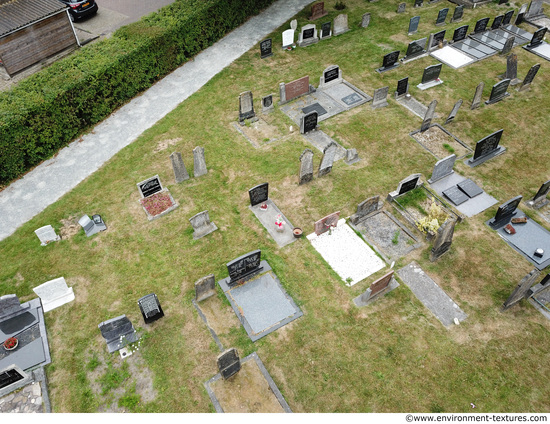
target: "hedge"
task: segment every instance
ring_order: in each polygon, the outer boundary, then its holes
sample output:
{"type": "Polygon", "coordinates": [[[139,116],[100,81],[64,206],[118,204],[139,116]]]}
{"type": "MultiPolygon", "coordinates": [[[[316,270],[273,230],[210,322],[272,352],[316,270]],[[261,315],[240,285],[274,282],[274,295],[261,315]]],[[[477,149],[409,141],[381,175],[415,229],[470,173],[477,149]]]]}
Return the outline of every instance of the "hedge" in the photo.
{"type": "Polygon", "coordinates": [[[0,184],[6,184],[49,157],[133,97],[244,22],[251,16],[258,13],[275,0],[178,0],[137,22],[121,28],[109,38],[83,48],[22,81],[10,91],[0,93],[0,184]]]}

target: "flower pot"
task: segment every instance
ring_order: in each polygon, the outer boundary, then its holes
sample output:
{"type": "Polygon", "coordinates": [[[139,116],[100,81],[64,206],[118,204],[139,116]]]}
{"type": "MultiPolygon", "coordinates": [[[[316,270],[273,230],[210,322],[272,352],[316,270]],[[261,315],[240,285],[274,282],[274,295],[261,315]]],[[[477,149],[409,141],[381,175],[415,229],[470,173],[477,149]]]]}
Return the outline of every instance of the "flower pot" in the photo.
{"type": "Polygon", "coordinates": [[[295,238],[300,238],[302,236],[303,232],[301,228],[296,227],[296,228],[293,229],[293,234],[295,238]]]}
{"type": "Polygon", "coordinates": [[[12,338],[8,338],[3,344],[4,349],[8,351],[11,351],[17,348],[18,344],[18,339],[12,338]],[[12,340],[11,339],[15,340],[15,342],[11,347],[7,347],[9,346],[8,341],[12,340]]]}

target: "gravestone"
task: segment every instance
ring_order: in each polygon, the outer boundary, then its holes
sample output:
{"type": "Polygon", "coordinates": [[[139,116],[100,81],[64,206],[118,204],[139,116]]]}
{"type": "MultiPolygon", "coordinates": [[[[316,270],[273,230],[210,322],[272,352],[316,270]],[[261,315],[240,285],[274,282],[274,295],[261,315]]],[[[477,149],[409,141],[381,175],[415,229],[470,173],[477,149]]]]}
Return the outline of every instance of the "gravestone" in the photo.
{"type": "Polygon", "coordinates": [[[538,29],[533,35],[530,42],[525,48],[530,49],[539,45],[544,42],[543,41],[544,37],[547,31],[547,30],[548,29],[545,27],[538,29]]]}
{"type": "Polygon", "coordinates": [[[302,134],[306,134],[317,129],[318,119],[318,113],[317,111],[313,111],[301,116],[301,120],[300,127],[300,131],[302,134]]]}
{"type": "Polygon", "coordinates": [[[144,320],[147,325],[163,317],[164,315],[161,305],[156,294],[152,293],[139,299],[137,302],[144,320]]]}
{"type": "Polygon", "coordinates": [[[205,161],[205,157],[204,148],[198,146],[193,149],[194,165],[194,177],[199,177],[208,173],[205,161]]]}
{"type": "Polygon", "coordinates": [[[490,18],[488,17],[484,18],[483,18],[477,21],[474,28],[474,34],[485,31],[489,22],[490,18]]]}
{"type": "Polygon", "coordinates": [[[434,244],[430,252],[430,261],[434,262],[435,261],[450,249],[452,242],[456,220],[452,219],[448,219],[438,228],[435,238],[434,244]]]}
{"type": "Polygon", "coordinates": [[[299,185],[301,185],[310,182],[313,178],[313,152],[309,149],[305,149],[302,153],[300,157],[300,164],[299,185]]]}
{"type": "Polygon", "coordinates": [[[267,182],[258,185],[248,190],[251,206],[254,206],[258,204],[266,202],[269,198],[268,193],[268,184],[267,182]]]}
{"type": "Polygon", "coordinates": [[[282,32],[282,48],[285,49],[289,48],[294,44],[294,40],[295,30],[291,29],[289,29],[282,32]]]}
{"type": "Polygon", "coordinates": [[[340,14],[334,19],[333,24],[333,35],[337,36],[346,32],[349,31],[348,22],[348,15],[346,14],[340,14]]]}
{"type": "Polygon", "coordinates": [[[208,210],[200,212],[191,218],[189,220],[194,230],[193,237],[194,240],[197,240],[209,234],[218,229],[216,225],[210,221],[208,210]]]}
{"type": "Polygon", "coordinates": [[[324,176],[331,172],[334,160],[338,147],[336,143],[332,142],[327,146],[326,146],[323,152],[323,156],[318,170],[318,177],[324,176]]]}
{"type": "Polygon", "coordinates": [[[347,165],[350,165],[355,163],[359,161],[360,159],[357,152],[356,148],[346,149],[346,155],[344,161],[347,165]]]}
{"type": "Polygon", "coordinates": [[[439,11],[437,16],[435,25],[438,26],[444,25],[449,11],[449,8],[444,8],[439,11]]]}
{"type": "Polygon", "coordinates": [[[369,198],[358,204],[356,213],[349,217],[352,224],[356,225],[360,222],[367,216],[372,213],[378,210],[379,200],[379,196],[374,196],[369,198]]]}
{"type": "Polygon", "coordinates": [[[138,189],[142,198],[150,197],[150,196],[163,190],[163,188],[158,175],[154,176],[139,183],[137,183],[138,189]]]}
{"type": "Polygon", "coordinates": [[[416,33],[418,30],[418,28],[420,20],[420,16],[415,16],[411,18],[410,18],[408,30],[408,34],[410,35],[416,33]]]}
{"type": "Polygon", "coordinates": [[[444,37],[445,39],[446,30],[443,30],[436,33],[430,35],[430,38],[432,38],[432,42],[427,44],[429,49],[430,49],[437,46],[445,44],[444,37]]]}
{"type": "Polygon", "coordinates": [[[311,11],[311,15],[309,18],[310,21],[318,19],[327,15],[328,13],[324,8],[324,2],[320,2],[313,5],[312,4],[311,11]]]}
{"type": "Polygon", "coordinates": [[[261,58],[262,59],[269,57],[273,55],[272,48],[272,39],[270,38],[260,42],[260,46],[261,58]]]}
{"type": "Polygon", "coordinates": [[[404,2],[400,3],[399,3],[397,10],[397,13],[404,13],[406,10],[406,3],[404,2]]]}
{"type": "Polygon", "coordinates": [[[511,81],[510,79],[504,79],[504,80],[494,85],[491,92],[489,100],[485,101],[485,104],[488,105],[493,104],[502,100],[510,94],[507,91],[511,81]]]}
{"type": "Polygon", "coordinates": [[[408,94],[408,90],[409,86],[408,81],[408,77],[398,80],[396,92],[395,90],[395,98],[397,99],[402,97],[408,94]]]}
{"type": "Polygon", "coordinates": [[[241,364],[239,356],[237,350],[234,348],[230,348],[220,354],[217,358],[217,363],[218,369],[223,379],[226,380],[235,375],[239,372],[241,368],[241,364]]]}
{"type": "Polygon", "coordinates": [[[453,34],[453,42],[457,42],[462,40],[466,38],[469,26],[467,24],[456,29],[453,34]]]}
{"type": "Polygon", "coordinates": [[[371,15],[370,13],[366,13],[362,15],[361,25],[362,28],[366,28],[368,27],[370,23],[371,15]]]}
{"type": "MultiPolygon", "coordinates": [[[[505,43],[502,50],[501,49],[500,55],[505,55],[509,53],[512,49],[514,45],[515,40],[515,36],[512,36],[508,38],[505,43]]],[[[516,64],[517,62],[517,55],[516,57],[516,64]]]]}
{"type": "Polygon", "coordinates": [[[290,26],[292,30],[296,31],[297,29],[297,19],[293,19],[290,23],[290,26]]]}
{"type": "Polygon", "coordinates": [[[263,97],[262,98],[262,113],[268,113],[272,110],[274,109],[273,100],[273,96],[271,93],[270,95],[263,97]]]}
{"type": "Polygon", "coordinates": [[[499,15],[494,18],[491,28],[493,30],[500,28],[500,27],[502,24],[504,17],[504,15],[499,15]]]}
{"type": "Polygon", "coordinates": [[[361,295],[354,299],[354,302],[358,307],[365,306],[384,293],[390,291],[390,283],[394,282],[394,289],[397,285],[393,277],[394,272],[392,269],[391,271],[371,284],[371,286],[361,295]]]}
{"type": "Polygon", "coordinates": [[[247,91],[239,94],[239,124],[244,125],[246,120],[252,120],[256,117],[253,103],[253,95],[251,91],[247,91]]]}
{"type": "Polygon", "coordinates": [[[376,71],[380,73],[393,69],[399,66],[398,60],[400,52],[401,51],[395,51],[390,53],[389,53],[384,56],[383,61],[382,67],[377,69],[376,71]]]}
{"type": "Polygon", "coordinates": [[[435,109],[437,105],[437,100],[433,100],[428,107],[426,114],[422,123],[420,131],[423,132],[430,128],[431,122],[435,114],[435,109]]]}
{"type": "Polygon", "coordinates": [[[51,225],[46,225],[34,231],[41,243],[41,246],[45,246],[52,242],[61,240],[61,237],[55,233],[55,231],[51,225]]]}
{"type": "Polygon", "coordinates": [[[507,11],[504,15],[501,25],[504,26],[509,25],[513,16],[514,12],[514,10],[507,11]]]}
{"type": "Polygon", "coordinates": [[[421,174],[411,174],[411,175],[402,180],[399,184],[397,190],[394,191],[388,194],[387,199],[388,201],[392,201],[396,197],[406,193],[422,185],[420,181],[421,174]]]}
{"type": "Polygon", "coordinates": [[[437,81],[439,80],[439,76],[442,68],[442,64],[440,63],[441,64],[433,65],[429,66],[425,68],[423,74],[421,84],[427,84],[433,81],[437,81]]]}
{"type": "Polygon", "coordinates": [[[485,137],[477,142],[473,158],[467,160],[465,163],[471,167],[474,167],[486,161],[487,160],[504,152],[506,149],[499,145],[503,133],[503,129],[502,129],[485,137]]]}
{"type": "Polygon", "coordinates": [[[298,39],[298,46],[305,47],[316,43],[319,41],[317,33],[317,29],[315,24],[309,24],[302,27],[298,39]]]}
{"type": "Polygon", "coordinates": [[[95,214],[97,215],[93,215],[91,220],[87,215],[82,216],[78,221],[79,225],[81,225],[84,230],[87,237],[89,237],[99,232],[107,230],[107,228],[100,215],[95,214]]]}
{"type": "Polygon", "coordinates": [[[533,199],[528,202],[530,206],[534,207],[534,208],[538,209],[550,203],[547,199],[547,195],[550,190],[550,180],[549,180],[544,183],[541,186],[533,198],[533,199]]]}
{"type": "Polygon", "coordinates": [[[529,6],[529,9],[525,15],[526,18],[534,18],[544,14],[543,11],[543,0],[532,0],[529,6]]]}
{"type": "Polygon", "coordinates": [[[2,322],[22,314],[26,312],[30,309],[30,305],[27,303],[25,307],[21,305],[18,297],[14,294],[7,295],[0,296],[0,322],[2,322]]]}
{"type": "Polygon", "coordinates": [[[389,90],[389,86],[387,86],[375,90],[374,92],[372,104],[372,108],[375,109],[388,106],[387,97],[389,90]]]}
{"type": "Polygon", "coordinates": [[[456,206],[458,206],[465,202],[469,200],[469,198],[463,191],[459,189],[457,185],[453,185],[442,192],[442,194],[446,197],[456,206]]]}
{"type": "Polygon", "coordinates": [[[279,84],[279,88],[280,102],[282,104],[286,103],[296,98],[309,93],[310,88],[309,81],[309,76],[305,76],[286,84],[284,82],[279,84]]]}
{"type": "Polygon", "coordinates": [[[463,16],[464,10],[464,6],[462,5],[460,5],[456,7],[453,13],[453,16],[451,20],[451,23],[453,23],[461,21],[463,16]]]}
{"type": "Polygon", "coordinates": [[[519,92],[523,91],[528,90],[541,65],[540,64],[536,64],[532,67],[531,67],[523,81],[522,84],[518,90],[519,92]]]}
{"type": "Polygon", "coordinates": [[[425,53],[426,52],[425,48],[426,46],[427,38],[423,38],[409,43],[405,57],[401,59],[403,61],[408,60],[421,55],[425,53]]]}
{"type": "Polygon", "coordinates": [[[442,179],[454,173],[453,168],[457,157],[455,153],[451,155],[436,162],[431,177],[428,181],[429,184],[433,184],[433,183],[442,179]]]}
{"type": "Polygon", "coordinates": [[[320,38],[323,39],[330,38],[332,35],[332,31],[331,27],[332,25],[330,21],[329,22],[323,23],[321,26],[321,34],[320,38]]]}
{"type": "Polygon", "coordinates": [[[470,109],[473,110],[479,107],[482,101],[482,97],[484,86],[484,82],[480,82],[476,88],[475,94],[471,104],[470,109]]]}
{"type": "Polygon", "coordinates": [[[187,170],[182,159],[182,156],[180,152],[173,152],[170,156],[171,163],[172,165],[176,183],[180,183],[190,178],[187,170]]]}
{"type": "Polygon", "coordinates": [[[260,266],[261,258],[261,250],[255,250],[244,255],[226,264],[230,278],[228,285],[231,287],[244,282],[263,270],[263,266],[260,266]]]}
{"type": "Polygon", "coordinates": [[[470,179],[466,179],[457,184],[458,189],[459,189],[466,194],[469,198],[473,198],[484,193],[485,192],[470,179]]]}
{"type": "Polygon", "coordinates": [[[505,79],[509,79],[511,80],[510,85],[515,85],[519,83],[520,82],[517,78],[517,55],[515,54],[510,54],[507,58],[507,66],[506,68],[505,79]]]}
{"type": "Polygon", "coordinates": [[[520,8],[516,17],[514,24],[516,27],[524,21],[524,17],[527,10],[528,4],[523,4],[520,8]]]}
{"type": "Polygon", "coordinates": [[[210,274],[201,278],[195,282],[195,301],[199,302],[208,298],[216,294],[215,283],[215,274],[210,274]]]}
{"type": "Polygon", "coordinates": [[[494,228],[507,224],[516,213],[516,210],[522,199],[521,194],[499,206],[494,218],[489,222],[489,225],[494,228]]]}
{"type": "Polygon", "coordinates": [[[328,231],[332,228],[337,226],[339,219],[340,215],[340,211],[331,214],[319,220],[314,223],[314,233],[318,236],[328,231]]]}
{"type": "Polygon", "coordinates": [[[463,102],[462,99],[459,99],[455,104],[452,110],[447,118],[445,122],[445,125],[452,122],[455,118],[457,113],[461,106],[463,102]]]}
{"type": "Polygon", "coordinates": [[[531,287],[534,285],[540,274],[540,271],[535,268],[528,274],[523,278],[510,296],[504,303],[501,310],[506,310],[513,306],[519,302],[523,299],[529,297],[531,287]]]}
{"type": "Polygon", "coordinates": [[[319,88],[324,88],[328,83],[337,84],[343,81],[341,69],[336,65],[332,65],[324,69],[320,81],[319,88]]]}
{"type": "Polygon", "coordinates": [[[422,7],[423,5],[423,0],[415,0],[414,3],[414,7],[416,8],[418,7],[422,7]]]}
{"type": "Polygon", "coordinates": [[[130,320],[124,315],[119,316],[100,323],[97,327],[101,330],[101,334],[106,341],[109,353],[112,353],[121,349],[130,343],[133,343],[139,339],[139,336],[136,332],[130,320]]]}
{"type": "Polygon", "coordinates": [[[68,287],[64,277],[59,277],[61,278],[54,279],[32,289],[40,298],[44,312],[48,312],[54,309],[72,301],[75,299],[73,289],[68,287]]]}

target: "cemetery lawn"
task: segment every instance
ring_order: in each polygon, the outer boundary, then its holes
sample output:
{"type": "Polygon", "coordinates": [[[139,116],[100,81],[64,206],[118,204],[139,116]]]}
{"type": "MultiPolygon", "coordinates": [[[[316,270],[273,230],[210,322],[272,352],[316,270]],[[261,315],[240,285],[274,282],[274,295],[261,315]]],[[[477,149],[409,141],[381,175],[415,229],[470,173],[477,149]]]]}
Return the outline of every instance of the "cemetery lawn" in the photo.
{"type": "MultiPolygon", "coordinates": [[[[375,194],[385,198],[403,178],[419,171],[427,181],[436,159],[409,136],[422,122],[392,98],[398,79],[410,76],[410,93],[425,105],[437,98],[437,123],[442,124],[458,98],[465,101],[453,123],[445,128],[472,148],[483,137],[504,127],[501,144],[508,149],[504,154],[474,169],[457,160],[454,171],[473,179],[501,204],[521,193],[527,201],[548,178],[550,118],[548,62],[516,46],[520,80],[534,63],[543,63],[529,91],[518,93],[513,87],[504,101],[472,111],[468,109],[478,82],[485,81],[484,101],[506,67],[506,58],[495,56],[457,70],[444,66],[440,77],[445,83],[423,92],[417,89],[424,68],[438,62],[427,56],[382,74],[373,71],[381,66],[383,55],[399,48],[403,54],[408,43],[441,29],[434,25],[439,8],[455,6],[445,1],[413,10],[409,1],[406,13],[396,14],[397,2],[345,0],[351,32],[285,53],[279,47],[288,22],[272,35],[274,56],[261,60],[259,46],[248,52],[77,187],[0,243],[0,295],[16,293],[23,302],[35,297],[32,288],[62,275],[73,289],[77,300],[47,313],[46,322],[52,362],[46,369],[53,412],[214,412],[203,383],[217,373],[216,358],[220,351],[193,305],[195,280],[214,272],[217,281],[228,275],[225,263],[258,248],[305,315],[253,344],[235,318],[220,288],[208,313],[219,314],[218,335],[225,348],[236,347],[242,359],[256,350],[293,412],[468,412],[475,403],[475,412],[547,412],[549,395],[550,323],[525,300],[505,313],[498,310],[521,279],[534,267],[483,223],[494,215],[498,205],[457,225],[451,250],[436,263],[430,263],[428,244],[395,262],[396,270],[415,260],[469,317],[458,326],[446,329],[404,284],[367,308],[357,308],[352,301],[389,267],[350,288],[327,265],[305,237],[280,249],[249,209],[248,188],[269,181],[270,197],[293,224],[310,234],[315,221],[335,211],[349,217],[361,201],[375,194]],[[261,97],[278,91],[278,85],[307,75],[316,87],[325,67],[338,64],[345,79],[369,94],[382,86],[390,86],[389,107],[372,110],[369,103],[320,123],[320,128],[347,148],[357,148],[361,161],[349,167],[339,160],[329,175],[298,187],[299,156],[305,148],[313,149],[315,170],[323,155],[304,140],[294,124],[276,107],[268,120],[284,137],[257,149],[231,125],[238,120],[238,93],[253,90],[257,115],[261,116],[261,97]],[[124,366],[118,354],[109,355],[97,324],[125,313],[146,338],[124,366]],[[150,223],[141,207],[136,183],[157,174],[181,207],[150,223]],[[175,185],[169,155],[179,150],[191,176],[194,146],[204,146],[208,174],[175,185]],[[166,316],[145,327],[136,300],[154,291],[166,316]],[[194,242],[189,218],[206,209],[219,230],[194,242]],[[82,215],[100,213],[109,230],[88,238],[73,226],[82,215]],[[50,223],[58,232],[72,229],[62,241],[41,248],[33,230],[50,223]],[[418,33],[407,37],[408,18],[421,15],[418,33]],[[358,25],[364,12],[372,13],[370,26],[364,30],[358,25]]],[[[492,4],[465,10],[463,22],[445,25],[448,40],[456,27],[470,23],[470,31],[478,19],[519,8],[520,2],[509,6],[492,4]]],[[[316,21],[317,26],[337,16],[333,0],[326,0],[329,16],[316,21]]],[[[298,28],[308,23],[309,7],[298,15],[298,28]]],[[[521,209],[546,228],[550,226],[522,204],[521,209]]]]}

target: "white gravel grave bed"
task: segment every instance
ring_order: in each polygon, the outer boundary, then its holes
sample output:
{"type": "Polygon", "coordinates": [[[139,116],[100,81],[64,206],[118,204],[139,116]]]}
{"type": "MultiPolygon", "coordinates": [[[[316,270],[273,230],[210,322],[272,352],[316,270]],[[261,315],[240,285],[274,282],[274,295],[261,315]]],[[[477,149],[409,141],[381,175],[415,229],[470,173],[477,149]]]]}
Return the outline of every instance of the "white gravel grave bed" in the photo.
{"type": "Polygon", "coordinates": [[[340,219],[336,228],[332,228],[331,233],[326,232],[318,236],[314,233],[307,236],[314,247],[348,286],[352,286],[385,267],[385,264],[365,242],[345,223],[345,219],[340,219]]]}

